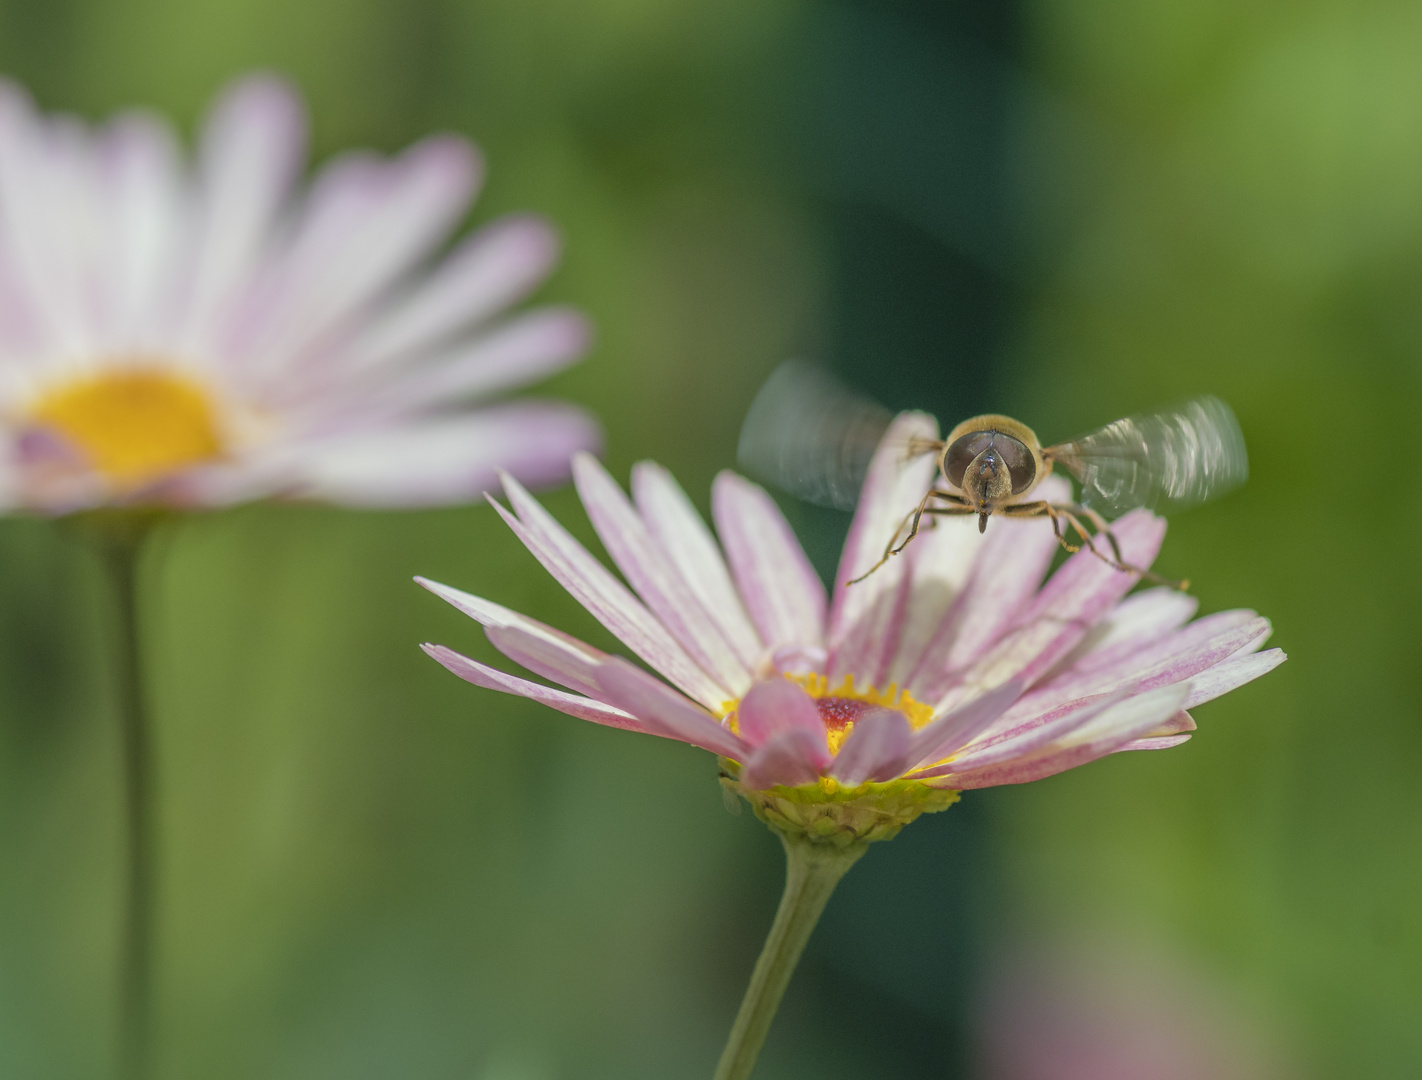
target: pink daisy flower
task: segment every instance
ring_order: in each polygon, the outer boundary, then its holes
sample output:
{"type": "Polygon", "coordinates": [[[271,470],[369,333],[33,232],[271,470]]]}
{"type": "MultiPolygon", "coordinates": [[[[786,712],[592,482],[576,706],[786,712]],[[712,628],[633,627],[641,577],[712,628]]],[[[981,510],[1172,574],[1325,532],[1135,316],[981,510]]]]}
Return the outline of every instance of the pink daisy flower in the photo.
{"type": "MultiPolygon", "coordinates": [[[[1285,658],[1279,650],[1260,651],[1271,625],[1252,611],[1232,610],[1193,620],[1197,601],[1169,588],[1131,593],[1137,579],[1082,551],[1047,577],[1058,543],[1044,521],[995,519],[981,537],[972,518],[941,519],[900,556],[856,586],[844,585],[873,565],[932,477],[932,458],[903,463],[901,448],[909,437],[937,438],[936,423],[919,413],[896,420],[871,465],[832,591],[827,593],[777,506],[763,489],[728,471],[716,479],[711,500],[719,544],[670,475],[652,462],[634,467],[631,500],[593,457],[576,457],[573,472],[582,503],[626,585],[562,528],[515,479],[503,480],[511,509],[498,509],[520,540],[578,601],[660,677],[495,603],[428,580],[421,583],[481,623],[492,645],[512,661],[556,687],[505,673],[436,644],[423,647],[446,668],[475,685],[524,696],[584,720],[684,741],[721,755],[725,780],[782,833],[846,844],[890,836],[920,812],[946,807],[962,790],[1040,779],[1118,751],[1163,749],[1184,742],[1195,725],[1188,711],[1269,671],[1285,658]]],[[[1148,512],[1135,510],[1112,526],[1127,561],[1148,568],[1162,543],[1166,523],[1148,512]]]]}
{"type": "Polygon", "coordinates": [[[267,496],[305,497],[366,506],[414,506],[474,498],[502,469],[537,484],[563,479],[572,452],[598,444],[598,427],[583,411],[557,402],[498,402],[503,395],[573,363],[586,348],[588,328],[579,314],[555,307],[502,316],[546,276],[558,253],[550,226],[530,216],[507,217],[439,254],[471,202],[483,176],[481,158],[464,138],[430,137],[389,160],[365,151],[340,154],[304,185],[305,119],[297,95],[275,78],[239,81],[220,98],[205,122],[195,162],[185,160],[170,125],[147,113],[128,113],[94,129],[69,116],[42,116],[19,87],[0,82],[0,507],[58,513],[107,504],[215,505],[267,496]]]}

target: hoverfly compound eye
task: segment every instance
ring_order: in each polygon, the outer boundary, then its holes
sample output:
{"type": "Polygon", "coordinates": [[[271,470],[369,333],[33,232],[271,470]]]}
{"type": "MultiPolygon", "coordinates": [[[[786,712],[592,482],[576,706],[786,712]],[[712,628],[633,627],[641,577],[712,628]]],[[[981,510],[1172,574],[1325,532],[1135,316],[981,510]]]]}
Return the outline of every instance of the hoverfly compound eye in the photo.
{"type": "Polygon", "coordinates": [[[1023,442],[1009,435],[995,431],[968,432],[948,446],[944,453],[943,472],[951,484],[961,489],[967,468],[979,455],[990,448],[995,450],[1007,467],[1011,482],[1011,494],[1016,495],[1030,488],[1036,476],[1036,465],[1032,453],[1023,442]]]}
{"type": "Polygon", "coordinates": [[[968,465],[993,442],[994,432],[971,432],[962,436],[947,447],[944,453],[943,472],[953,486],[961,488],[968,465]]]}
{"type": "Polygon", "coordinates": [[[1017,495],[1028,489],[1034,482],[1036,475],[1036,465],[1033,455],[1024,443],[1013,437],[999,433],[994,440],[995,447],[1001,454],[1008,467],[1012,482],[1012,494],[1017,495]]]}

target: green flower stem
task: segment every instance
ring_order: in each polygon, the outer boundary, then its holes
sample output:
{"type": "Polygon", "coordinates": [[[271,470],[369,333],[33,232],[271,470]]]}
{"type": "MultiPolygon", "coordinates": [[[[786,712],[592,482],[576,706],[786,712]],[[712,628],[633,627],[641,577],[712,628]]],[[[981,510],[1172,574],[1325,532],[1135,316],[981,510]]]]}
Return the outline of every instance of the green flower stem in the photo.
{"type": "Polygon", "coordinates": [[[780,834],[788,858],[785,892],[717,1068],[714,1080],[746,1080],[751,1074],[782,997],[813,930],[829,898],[841,878],[867,848],[867,842],[856,842],[843,847],[780,834]]]}
{"type": "Polygon", "coordinates": [[[82,528],[100,556],[109,580],[113,604],[113,701],[119,725],[126,824],[127,875],[123,913],[120,970],[120,1042],[119,1075],[123,1080],[144,1080],[149,1075],[152,1022],[153,885],[154,879],[153,807],[153,748],[140,633],[137,572],[140,554],[157,516],[151,513],[107,511],[86,515],[82,528]]]}

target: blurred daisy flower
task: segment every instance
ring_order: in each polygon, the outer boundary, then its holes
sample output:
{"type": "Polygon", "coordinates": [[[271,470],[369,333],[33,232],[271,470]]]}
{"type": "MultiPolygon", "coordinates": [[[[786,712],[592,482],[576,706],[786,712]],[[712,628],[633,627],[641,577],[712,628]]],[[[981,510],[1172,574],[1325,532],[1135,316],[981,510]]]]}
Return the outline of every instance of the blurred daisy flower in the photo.
{"type": "MultiPolygon", "coordinates": [[[[503,672],[438,645],[423,646],[443,666],[476,685],[524,696],[585,720],[688,742],[721,756],[722,781],[780,835],[787,854],[786,890],[715,1078],[748,1078],[797,959],[836,883],[872,841],[890,838],[920,814],[945,809],[966,789],[1038,780],[1119,751],[1164,749],[1187,740],[1195,726],[1188,710],[1260,676],[1285,659],[1279,650],[1259,651],[1271,627],[1252,611],[1227,611],[1193,621],[1195,600],[1169,588],[1129,594],[1137,581],[1083,549],[1046,576],[1059,544],[1042,520],[999,520],[982,536],[973,518],[941,519],[901,556],[850,589],[846,584],[873,565],[932,479],[933,458],[904,463],[902,449],[915,436],[937,439],[936,423],[922,414],[903,414],[890,428],[871,463],[831,595],[827,594],[785,519],[765,490],[728,471],[714,482],[712,507],[720,545],[667,471],[647,462],[634,468],[631,501],[591,455],[577,456],[573,476],[593,526],[630,590],[555,521],[514,478],[503,479],[511,509],[498,508],[519,539],[593,616],[663,678],[490,601],[426,580],[421,583],[481,623],[495,649],[556,688],[503,672]]],[[[1164,521],[1136,510],[1112,525],[1126,562],[1149,568],[1164,538],[1164,521]]]]}
{"type": "Polygon", "coordinates": [[[186,162],[170,126],[148,113],[125,114],[94,130],[67,116],[42,116],[15,85],[0,83],[0,507],[58,513],[104,505],[209,506],[269,496],[312,498],[363,506],[419,506],[472,499],[502,470],[539,484],[563,479],[571,453],[598,443],[598,427],[583,411],[557,402],[489,402],[575,362],[587,345],[588,327],[578,313],[553,307],[500,317],[549,273],[559,247],[549,226],[531,217],[506,217],[440,254],[478,189],[483,169],[477,151],[462,137],[430,137],[391,159],[360,151],[337,156],[304,186],[305,120],[297,95],[274,77],[254,77],[233,85],[205,121],[195,163],[186,162]]]}
{"type": "MultiPolygon", "coordinates": [[[[1040,779],[1118,751],[1160,749],[1184,742],[1195,725],[1187,711],[1267,672],[1285,658],[1279,650],[1258,651],[1271,631],[1268,620],[1240,609],[1191,621],[1197,601],[1170,588],[1126,595],[1137,581],[1082,550],[1043,582],[1058,543],[1041,521],[1002,519],[980,537],[974,519],[942,519],[903,555],[850,589],[843,584],[872,564],[930,481],[931,458],[904,465],[896,448],[911,436],[937,437],[929,419],[908,413],[887,434],[866,481],[831,597],[766,491],[727,471],[713,485],[713,510],[721,547],[667,471],[647,462],[633,470],[634,503],[590,455],[574,460],[577,488],[600,539],[636,595],[587,552],[514,479],[504,479],[512,510],[499,509],[519,538],[572,595],[663,679],[499,605],[431,581],[421,583],[481,623],[489,639],[506,657],[567,690],[518,679],[435,644],[424,648],[445,667],[477,685],[526,696],[583,719],[686,741],[722,756],[728,780],[779,828],[849,841],[889,835],[921,809],[942,808],[961,790],[1040,779]]],[[[1164,520],[1137,510],[1113,525],[1127,561],[1149,567],[1164,537],[1164,520]]]]}
{"type": "Polygon", "coordinates": [[[414,507],[472,500],[505,471],[535,485],[565,480],[573,453],[599,444],[599,429],[585,411],[557,402],[499,399],[576,361],[586,348],[589,327],[578,313],[555,307],[504,315],[548,275],[559,249],[551,228],[533,217],[507,217],[443,251],[479,188],[483,168],[476,150],[462,137],[430,137],[391,159],[360,151],[337,156],[304,186],[305,118],[295,92],[273,77],[239,81],[220,98],[204,125],[194,163],[187,162],[168,123],[146,113],[125,114],[96,129],[68,116],[42,116],[19,87],[0,81],[0,510],[63,515],[96,545],[114,588],[115,709],[120,728],[128,841],[121,958],[122,1076],[147,1076],[152,1032],[153,842],[151,735],[139,632],[138,560],[146,537],[164,509],[217,506],[266,497],[308,498],[366,507],[414,507]]]}

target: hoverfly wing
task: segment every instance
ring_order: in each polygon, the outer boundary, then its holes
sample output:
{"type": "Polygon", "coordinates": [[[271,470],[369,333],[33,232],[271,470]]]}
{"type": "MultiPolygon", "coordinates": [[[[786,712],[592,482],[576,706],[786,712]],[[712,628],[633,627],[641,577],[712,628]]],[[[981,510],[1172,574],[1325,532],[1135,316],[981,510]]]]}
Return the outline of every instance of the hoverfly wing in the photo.
{"type": "Polygon", "coordinates": [[[1079,480],[1081,503],[1112,517],[1138,507],[1166,510],[1182,509],[1218,497],[1246,481],[1249,468],[1243,435],[1230,407],[1215,397],[1205,396],[1189,401],[1175,409],[1118,420],[1084,437],[1048,448],[1045,454],[1061,464],[1079,480]]]}
{"type": "Polygon", "coordinates": [[[749,473],[809,502],[844,510],[854,510],[872,455],[893,418],[889,410],[845,385],[828,371],[804,361],[793,360],[782,363],[769,377],[750,406],[739,437],[738,461],[749,473]]]}

